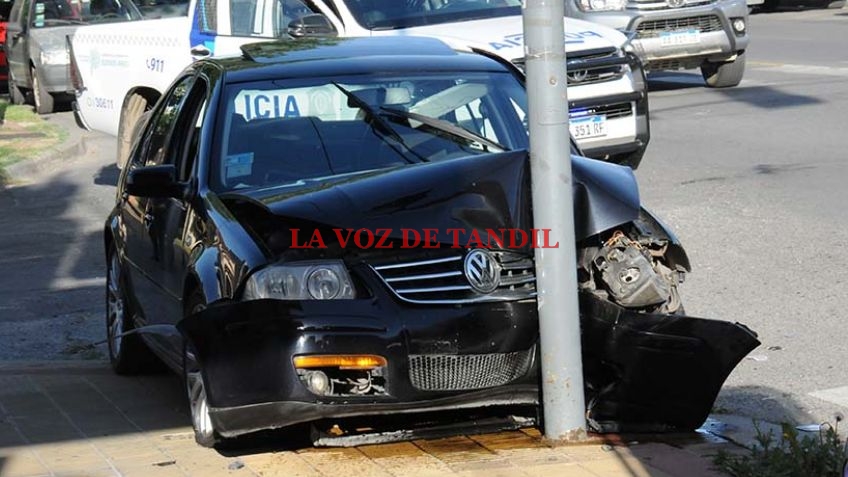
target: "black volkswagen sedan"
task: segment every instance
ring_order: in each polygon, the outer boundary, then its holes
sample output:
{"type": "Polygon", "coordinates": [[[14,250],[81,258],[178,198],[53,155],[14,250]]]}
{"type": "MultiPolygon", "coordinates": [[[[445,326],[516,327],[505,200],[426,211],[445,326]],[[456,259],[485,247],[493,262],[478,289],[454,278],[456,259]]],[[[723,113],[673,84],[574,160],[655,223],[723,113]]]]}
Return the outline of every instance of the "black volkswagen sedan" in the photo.
{"type": "MultiPolygon", "coordinates": [[[[178,77],[139,129],[128,165],[119,178],[117,204],[106,223],[108,338],[111,363],[118,373],[140,372],[159,359],[184,376],[196,438],[202,446],[255,431],[333,419],[426,414],[538,404],[538,336],[534,252],[544,234],[532,229],[524,90],[521,73],[493,58],[455,51],[434,39],[374,39],[268,42],[244,46],[242,58],[199,60],[178,77]]],[[[677,287],[690,265],[676,237],[640,206],[633,173],[627,168],[573,156],[580,285],[590,422],[596,430],[694,428],[702,422],[728,372],[757,343],[752,334],[735,324],[683,317],[677,287]]]]}

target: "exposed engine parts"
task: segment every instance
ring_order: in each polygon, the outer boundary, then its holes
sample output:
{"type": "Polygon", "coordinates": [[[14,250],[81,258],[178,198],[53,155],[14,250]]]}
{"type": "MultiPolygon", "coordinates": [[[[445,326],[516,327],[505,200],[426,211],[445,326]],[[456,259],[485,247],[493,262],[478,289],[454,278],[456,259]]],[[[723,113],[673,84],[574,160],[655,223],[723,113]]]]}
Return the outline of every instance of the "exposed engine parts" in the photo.
{"type": "Polygon", "coordinates": [[[640,309],[651,312],[675,313],[681,306],[676,286],[682,281],[683,271],[669,267],[666,259],[667,241],[635,234],[633,238],[620,230],[616,231],[598,246],[591,246],[580,249],[579,272],[580,286],[581,290],[590,291],[601,298],[610,300],[623,307],[640,309]]]}

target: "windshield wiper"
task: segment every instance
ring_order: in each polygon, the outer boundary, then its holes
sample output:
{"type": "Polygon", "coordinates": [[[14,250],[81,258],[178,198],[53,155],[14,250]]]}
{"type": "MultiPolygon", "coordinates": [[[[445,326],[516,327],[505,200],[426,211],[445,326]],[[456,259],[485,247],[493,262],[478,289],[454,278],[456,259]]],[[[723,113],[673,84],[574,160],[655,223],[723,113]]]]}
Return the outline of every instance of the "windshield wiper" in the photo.
{"type": "Polygon", "coordinates": [[[407,111],[391,108],[381,107],[381,110],[392,115],[414,120],[423,124],[431,128],[444,133],[455,138],[463,139],[471,143],[479,143],[487,153],[491,148],[495,152],[504,152],[510,149],[494,141],[447,121],[407,111]]]}
{"type": "MultiPolygon", "coordinates": [[[[372,126],[372,129],[384,138],[390,138],[415,156],[421,162],[429,162],[429,160],[413,150],[389,123],[384,118],[380,116],[376,110],[352,92],[346,89],[336,82],[331,83],[342,92],[348,99],[351,103],[364,112],[367,118],[367,123],[372,126]]],[[[398,150],[392,144],[387,142],[387,144],[405,160],[410,163],[415,163],[416,161],[410,160],[407,155],[398,150]]]]}

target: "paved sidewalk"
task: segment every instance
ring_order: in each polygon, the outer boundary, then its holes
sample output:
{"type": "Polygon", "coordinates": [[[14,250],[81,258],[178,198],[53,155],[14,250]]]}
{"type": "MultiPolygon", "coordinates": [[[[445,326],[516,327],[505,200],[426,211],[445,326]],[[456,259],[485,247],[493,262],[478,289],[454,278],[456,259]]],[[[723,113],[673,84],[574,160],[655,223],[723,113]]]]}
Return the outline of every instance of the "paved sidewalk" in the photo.
{"type": "Polygon", "coordinates": [[[469,477],[536,476],[614,477],[621,476],[717,476],[710,469],[710,454],[737,447],[708,433],[649,442],[619,439],[611,444],[600,443],[552,448],[543,444],[537,429],[348,448],[281,450],[283,446],[274,442],[262,444],[261,448],[226,451],[227,455],[197,446],[193,439],[181,383],[174,375],[163,375],[128,378],[114,376],[104,363],[52,363],[36,365],[0,364],[0,477],[46,476],[90,477],[111,476],[283,476],[287,477],[392,476],[464,476],[469,477]]]}

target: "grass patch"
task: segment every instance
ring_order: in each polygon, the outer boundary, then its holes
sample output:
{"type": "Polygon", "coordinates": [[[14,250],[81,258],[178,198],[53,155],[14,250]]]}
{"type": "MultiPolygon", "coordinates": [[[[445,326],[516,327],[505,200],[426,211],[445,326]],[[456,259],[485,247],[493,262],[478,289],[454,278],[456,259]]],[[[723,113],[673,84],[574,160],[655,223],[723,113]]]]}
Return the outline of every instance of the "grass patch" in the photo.
{"type": "Polygon", "coordinates": [[[738,455],[721,450],[714,458],[714,464],[717,470],[734,477],[842,477],[842,470],[848,456],[848,443],[841,439],[838,432],[838,425],[841,419],[838,416],[835,427],[825,422],[817,433],[800,433],[794,426],[785,423],[781,425],[781,435],[779,441],[771,430],[767,433],[762,432],[755,421],[754,425],[757,433],[756,442],[747,454],[738,455]]]}
{"type": "Polygon", "coordinates": [[[34,158],[59,144],[66,138],[67,134],[62,128],[43,120],[40,116],[33,112],[31,106],[21,105],[17,106],[9,104],[7,100],[0,99],[0,118],[4,118],[4,123],[0,128],[0,183],[9,178],[3,168],[17,162],[34,158]]]}

